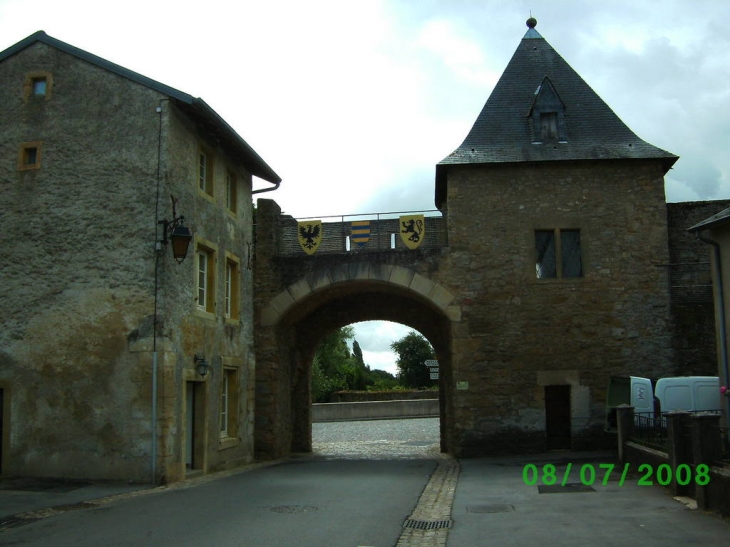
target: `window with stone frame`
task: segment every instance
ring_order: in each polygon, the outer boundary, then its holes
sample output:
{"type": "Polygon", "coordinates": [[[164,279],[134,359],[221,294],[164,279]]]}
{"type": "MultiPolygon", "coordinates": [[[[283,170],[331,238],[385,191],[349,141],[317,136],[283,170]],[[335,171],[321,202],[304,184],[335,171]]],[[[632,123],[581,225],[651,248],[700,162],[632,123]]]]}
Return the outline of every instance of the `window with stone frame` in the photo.
{"type": "Polygon", "coordinates": [[[238,258],[230,254],[226,253],[225,280],[225,293],[224,297],[225,301],[225,319],[235,321],[239,319],[239,307],[240,267],[240,262],[238,258]]]}
{"type": "Polygon", "coordinates": [[[215,249],[211,246],[198,242],[195,255],[196,265],[196,305],[198,310],[210,313],[215,313],[215,249]]]}
{"type": "Polygon", "coordinates": [[[237,436],[238,402],[238,368],[224,367],[222,370],[221,381],[219,427],[220,438],[228,438],[237,436]]]}
{"type": "Polygon", "coordinates": [[[237,211],[237,180],[236,175],[230,170],[226,172],[226,206],[229,211],[235,214],[237,211]]]}
{"type": "Polygon", "coordinates": [[[198,188],[205,196],[212,197],[214,194],[214,163],[213,156],[207,149],[200,148],[198,152],[198,188]]]}
{"type": "Polygon", "coordinates": [[[19,151],[18,162],[18,170],[28,170],[39,169],[41,165],[41,141],[35,141],[33,142],[28,142],[21,144],[19,151]]]}
{"type": "Polygon", "coordinates": [[[535,263],[537,279],[573,278],[583,277],[580,229],[551,229],[549,230],[535,230],[535,246],[536,258],[535,263]]]}
{"type": "Polygon", "coordinates": [[[34,99],[39,99],[48,100],[51,96],[53,78],[51,73],[46,71],[37,71],[26,74],[23,89],[23,95],[25,100],[34,99]]]}

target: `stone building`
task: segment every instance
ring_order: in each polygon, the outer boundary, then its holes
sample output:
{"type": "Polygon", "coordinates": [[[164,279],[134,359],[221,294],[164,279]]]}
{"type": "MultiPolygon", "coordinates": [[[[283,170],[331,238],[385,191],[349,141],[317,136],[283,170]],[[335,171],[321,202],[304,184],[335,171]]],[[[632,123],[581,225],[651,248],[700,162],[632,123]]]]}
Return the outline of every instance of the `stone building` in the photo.
{"type": "MultiPolygon", "coordinates": [[[[419,330],[434,346],[441,368],[441,449],[457,456],[607,446],[616,440],[603,432],[606,389],[611,375],[634,375],[655,378],[681,373],[710,374],[717,368],[712,353],[711,305],[707,298],[709,271],[705,255],[685,230],[703,217],[703,203],[667,206],[663,179],[678,157],[637,137],[535,29],[535,20],[528,20],[528,30],[461,146],[436,165],[435,202],[443,217],[426,219],[427,233],[444,230],[445,236],[426,248],[368,248],[308,256],[286,248],[297,227],[271,201],[260,200],[256,271],[257,426],[256,447],[259,457],[269,458],[311,448],[308,382],[315,345],[330,329],[367,319],[395,320],[419,330]]],[[[370,232],[392,237],[390,221],[371,221],[370,232]]],[[[325,233],[349,234],[344,222],[326,226],[325,233]]]]}
{"type": "Polygon", "coordinates": [[[664,177],[678,157],[647,143],[633,133],[535,29],[536,20],[529,19],[528,30],[463,143],[436,166],[436,204],[448,217],[450,253],[442,267],[442,276],[461,303],[461,321],[452,333],[452,375],[468,389],[453,392],[454,448],[460,454],[515,450],[593,446],[599,440],[608,376],[618,374],[661,377],[673,363],[667,273],[661,266],[669,263],[664,177]]]}
{"type": "Polygon", "coordinates": [[[262,190],[276,189],[281,179],[207,103],[39,32],[0,53],[0,231],[3,251],[2,280],[3,319],[0,334],[1,459],[3,476],[49,476],[75,478],[176,481],[190,473],[220,470],[253,460],[254,355],[252,325],[252,177],[270,182],[262,190]],[[172,228],[187,227],[193,236],[186,259],[178,264],[171,255],[168,237],[172,228]]]}

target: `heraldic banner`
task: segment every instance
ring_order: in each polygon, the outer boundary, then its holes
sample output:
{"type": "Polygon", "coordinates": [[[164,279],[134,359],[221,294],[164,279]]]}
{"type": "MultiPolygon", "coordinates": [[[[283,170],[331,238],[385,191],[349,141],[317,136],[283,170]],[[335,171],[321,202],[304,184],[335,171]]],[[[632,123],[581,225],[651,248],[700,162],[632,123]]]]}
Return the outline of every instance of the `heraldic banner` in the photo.
{"type": "Polygon", "coordinates": [[[370,232],[370,220],[365,220],[361,221],[352,221],[352,241],[360,247],[364,247],[369,240],[370,232]]]}
{"type": "Polygon", "coordinates": [[[319,246],[322,240],[322,233],[323,233],[321,220],[310,220],[298,223],[298,240],[302,248],[306,254],[311,255],[315,253],[319,246]]]}
{"type": "Polygon", "coordinates": [[[422,242],[425,236],[425,220],[424,215],[408,215],[399,217],[400,231],[401,238],[405,245],[410,249],[416,249],[422,242]]]}

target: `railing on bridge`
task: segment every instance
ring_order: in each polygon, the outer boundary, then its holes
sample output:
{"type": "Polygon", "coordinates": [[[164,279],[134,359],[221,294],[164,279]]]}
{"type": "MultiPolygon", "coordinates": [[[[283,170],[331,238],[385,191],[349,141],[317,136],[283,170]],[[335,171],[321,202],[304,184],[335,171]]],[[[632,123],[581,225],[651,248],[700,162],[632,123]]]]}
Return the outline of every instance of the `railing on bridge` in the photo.
{"type": "MultiPolygon", "coordinates": [[[[321,221],[322,240],[314,254],[347,254],[392,251],[390,250],[406,251],[410,250],[401,237],[401,231],[404,230],[400,218],[404,216],[423,215],[424,219],[423,226],[422,240],[417,249],[433,249],[447,246],[447,233],[446,220],[438,210],[415,211],[359,214],[353,215],[311,217],[296,219],[290,216],[281,216],[279,227],[278,256],[305,255],[298,238],[299,224],[314,221],[321,221]],[[369,236],[364,243],[360,244],[353,240],[353,222],[369,221],[369,236]]],[[[362,238],[363,227],[359,225],[359,229],[362,238]]]]}

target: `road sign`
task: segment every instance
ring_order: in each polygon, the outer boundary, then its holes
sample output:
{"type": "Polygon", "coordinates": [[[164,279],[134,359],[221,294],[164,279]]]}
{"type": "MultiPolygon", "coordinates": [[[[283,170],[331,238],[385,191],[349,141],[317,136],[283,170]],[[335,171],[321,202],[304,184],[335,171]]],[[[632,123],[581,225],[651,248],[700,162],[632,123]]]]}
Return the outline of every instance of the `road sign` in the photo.
{"type": "Polygon", "coordinates": [[[433,380],[438,380],[439,378],[439,373],[437,372],[430,372],[430,379],[433,380]]]}
{"type": "Polygon", "coordinates": [[[437,360],[433,359],[429,359],[431,360],[427,360],[424,362],[425,366],[430,367],[428,368],[434,367],[438,368],[439,364],[437,360]]]}

